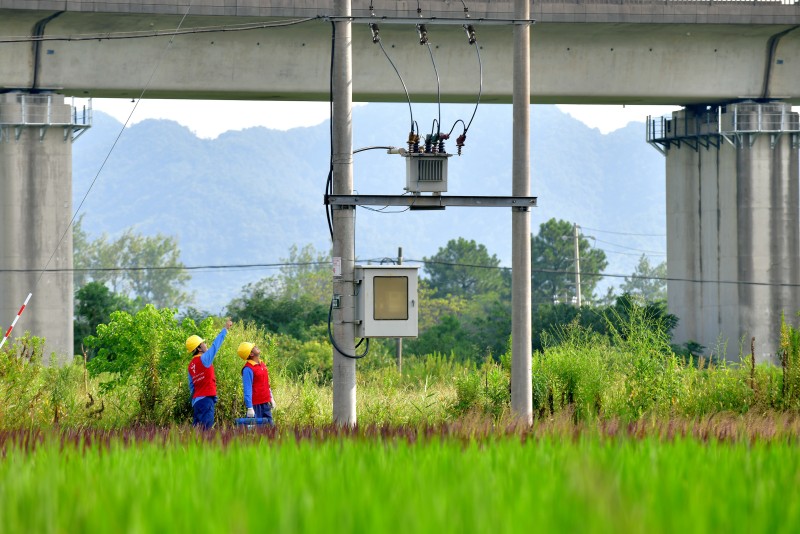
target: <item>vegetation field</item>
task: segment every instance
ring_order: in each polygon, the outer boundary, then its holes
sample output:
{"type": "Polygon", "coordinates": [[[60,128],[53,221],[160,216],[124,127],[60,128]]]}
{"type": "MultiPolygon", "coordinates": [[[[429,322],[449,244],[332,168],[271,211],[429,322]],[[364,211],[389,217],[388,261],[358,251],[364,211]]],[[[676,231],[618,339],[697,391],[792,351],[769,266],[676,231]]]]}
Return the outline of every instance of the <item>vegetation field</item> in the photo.
{"type": "Polygon", "coordinates": [[[800,461],[796,433],[780,433],[769,439],[746,435],[721,437],[676,435],[669,439],[650,428],[624,427],[610,433],[608,428],[574,433],[566,426],[496,434],[455,429],[373,427],[347,432],[330,428],[312,428],[262,432],[227,430],[202,435],[182,426],[167,430],[142,428],[119,432],[21,432],[3,434],[0,472],[0,531],[5,532],[438,532],[796,532],[800,521],[800,461]]]}
{"type": "Polygon", "coordinates": [[[385,532],[798,532],[800,521],[800,330],[783,320],[780,326],[780,367],[756,363],[752,350],[731,364],[672,346],[669,331],[675,324],[663,307],[623,298],[601,313],[580,309],[568,320],[554,316],[553,327],[540,330],[532,356],[531,389],[534,424],[519,428],[510,407],[510,353],[504,326],[490,322],[492,305],[474,299],[449,303],[469,306],[459,320],[438,296],[430,301],[444,305],[415,344],[408,343],[401,371],[394,359],[394,341],[378,340],[356,369],[358,426],[349,430],[332,426],[332,351],[324,319],[329,309],[261,295],[257,286],[232,314],[234,321],[214,361],[217,383],[216,428],[207,433],[192,429],[185,342],[190,334],[213,340],[226,322],[221,317],[179,316],[174,309],[151,306],[114,311],[100,322],[88,322],[81,355],[64,365],[49,365],[40,337],[20,336],[0,350],[0,532],[385,532]],[[257,343],[269,368],[277,427],[247,430],[232,425],[244,412],[240,359],[235,350],[241,341],[257,343]],[[495,332],[492,344],[476,341],[488,331],[495,332]]]}

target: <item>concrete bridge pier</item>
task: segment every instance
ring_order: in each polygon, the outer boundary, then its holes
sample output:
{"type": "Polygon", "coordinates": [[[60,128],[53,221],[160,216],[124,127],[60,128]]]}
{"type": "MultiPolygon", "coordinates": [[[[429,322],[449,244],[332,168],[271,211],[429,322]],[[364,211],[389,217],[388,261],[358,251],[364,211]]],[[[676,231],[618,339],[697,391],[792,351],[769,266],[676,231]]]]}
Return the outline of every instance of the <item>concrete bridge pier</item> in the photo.
{"type": "Polygon", "coordinates": [[[731,360],[750,354],[750,340],[755,337],[756,361],[779,362],[779,337],[781,313],[790,321],[800,309],[800,222],[798,155],[798,114],[791,111],[791,104],[746,102],[711,107],[687,108],[673,113],[672,117],[648,121],[648,141],[666,155],[668,306],[681,320],[675,332],[675,343],[695,341],[705,346],[706,352],[731,360]]]}
{"type": "Polygon", "coordinates": [[[29,293],[34,294],[12,332],[12,339],[26,331],[45,338],[45,361],[49,362],[50,354],[55,352],[60,363],[72,358],[73,349],[73,248],[72,233],[68,226],[72,216],[72,142],[89,124],[90,118],[83,113],[79,117],[61,94],[45,93],[7,92],[0,95],[0,326],[4,335],[29,293]]]}

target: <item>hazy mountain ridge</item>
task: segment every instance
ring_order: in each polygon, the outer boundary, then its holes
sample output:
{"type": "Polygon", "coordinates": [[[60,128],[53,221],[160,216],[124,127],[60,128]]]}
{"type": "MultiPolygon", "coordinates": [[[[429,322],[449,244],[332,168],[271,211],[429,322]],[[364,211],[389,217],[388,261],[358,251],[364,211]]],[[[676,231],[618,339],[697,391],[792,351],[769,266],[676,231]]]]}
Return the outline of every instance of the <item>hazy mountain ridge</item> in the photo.
{"type": "MultiPolygon", "coordinates": [[[[323,251],[331,246],[323,201],[330,156],[329,123],[286,131],[257,128],[227,132],[212,140],[200,139],[187,128],[167,120],[147,120],[125,129],[82,207],[85,228],[93,238],[105,232],[113,236],[130,227],[143,234],[177,235],[185,265],[220,265],[274,263],[288,256],[289,246],[311,244],[323,251]]],[[[551,217],[575,221],[588,228],[624,232],[663,234],[665,226],[664,162],[662,156],[644,142],[644,123],[633,123],[606,136],[550,106],[533,106],[531,118],[531,194],[539,197],[539,207],[532,211],[532,230],[551,217]]],[[[510,265],[511,213],[503,208],[450,208],[444,211],[403,212],[399,207],[380,212],[359,208],[356,213],[356,254],[361,259],[395,256],[400,245],[406,259],[423,259],[457,236],[477,240],[499,257],[504,265],[510,265]]],[[[469,130],[463,155],[449,158],[449,195],[509,195],[511,191],[511,105],[481,105],[469,130]]],[[[404,146],[410,123],[407,104],[370,104],[353,109],[353,149],[378,145],[404,146]]],[[[123,125],[106,115],[95,111],[93,126],[73,145],[73,198],[77,208],[123,125]]],[[[360,194],[402,194],[405,183],[405,161],[398,155],[387,155],[383,149],[354,154],[354,187],[360,194]]],[[[242,271],[192,272],[197,306],[217,313],[247,283],[275,273],[272,269],[242,271]]],[[[622,236],[586,230],[585,234],[633,248],[663,251],[665,238],[622,236]]],[[[609,252],[609,273],[630,274],[638,258],[637,251],[596,243],[609,252]]],[[[474,108],[466,105],[442,105],[442,131],[448,131],[456,119],[468,120],[474,108]]],[[[414,117],[423,136],[439,113],[435,104],[413,106],[414,117]]],[[[455,140],[448,141],[448,152],[456,152],[455,140]]],[[[453,139],[461,132],[460,124],[454,131],[453,139]]],[[[664,257],[652,256],[655,263],[664,257]]]]}

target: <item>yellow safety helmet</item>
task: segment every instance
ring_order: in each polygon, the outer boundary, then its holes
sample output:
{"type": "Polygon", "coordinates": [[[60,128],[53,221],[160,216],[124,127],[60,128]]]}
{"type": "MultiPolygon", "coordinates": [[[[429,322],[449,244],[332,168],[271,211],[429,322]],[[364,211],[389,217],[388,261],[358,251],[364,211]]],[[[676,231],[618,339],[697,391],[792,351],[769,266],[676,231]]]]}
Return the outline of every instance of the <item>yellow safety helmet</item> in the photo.
{"type": "Polygon", "coordinates": [[[197,335],[191,335],[186,341],[185,345],[188,352],[194,352],[197,347],[205,341],[199,336],[197,335]]]}
{"type": "Polygon", "coordinates": [[[254,343],[246,342],[242,342],[239,346],[237,350],[238,356],[244,360],[247,360],[252,350],[255,345],[254,343]]]}

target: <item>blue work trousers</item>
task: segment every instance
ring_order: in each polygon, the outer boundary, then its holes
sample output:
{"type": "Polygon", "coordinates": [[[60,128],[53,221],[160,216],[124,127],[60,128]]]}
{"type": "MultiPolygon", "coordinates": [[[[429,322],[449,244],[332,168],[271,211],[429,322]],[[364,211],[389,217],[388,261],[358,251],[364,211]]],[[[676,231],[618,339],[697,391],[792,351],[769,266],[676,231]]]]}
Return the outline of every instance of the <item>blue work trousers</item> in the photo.
{"type": "Polygon", "coordinates": [[[270,403],[262,403],[264,404],[254,405],[255,418],[262,418],[266,419],[269,424],[273,424],[272,408],[270,403]]]}
{"type": "Polygon", "coordinates": [[[193,406],[193,425],[197,426],[200,425],[207,430],[212,428],[214,424],[216,397],[204,397],[196,402],[193,406]]]}

